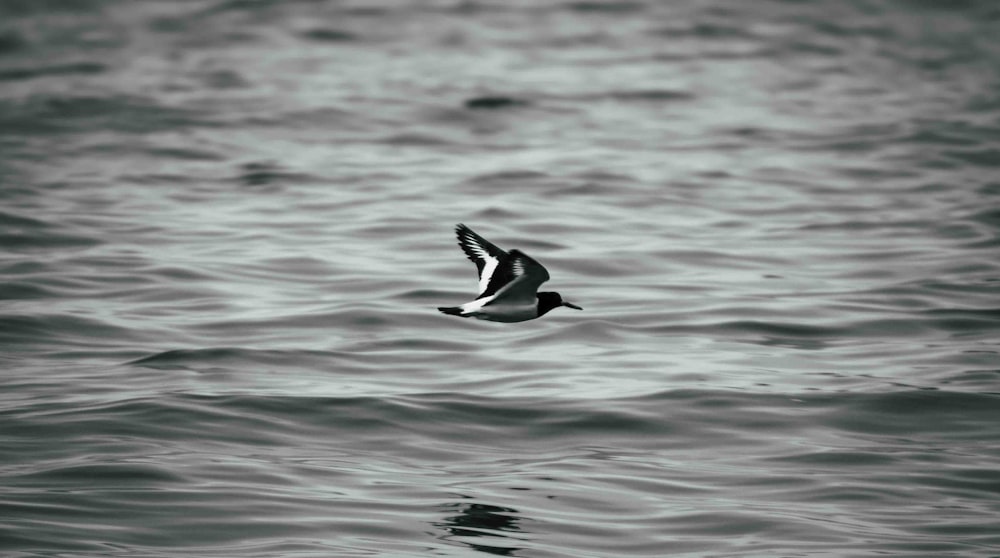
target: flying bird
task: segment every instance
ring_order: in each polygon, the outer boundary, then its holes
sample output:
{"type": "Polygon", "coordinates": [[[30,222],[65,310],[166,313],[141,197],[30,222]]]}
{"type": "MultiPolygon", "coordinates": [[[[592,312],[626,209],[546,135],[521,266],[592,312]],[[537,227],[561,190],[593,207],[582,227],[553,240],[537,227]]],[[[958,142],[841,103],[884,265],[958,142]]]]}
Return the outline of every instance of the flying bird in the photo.
{"type": "Polygon", "coordinates": [[[456,231],[459,245],[470,260],[476,264],[479,276],[479,293],[475,300],[453,307],[439,307],[438,310],[445,314],[501,322],[520,322],[537,318],[560,306],[583,310],[578,306],[566,301],[556,292],[537,292],[539,287],[551,277],[541,264],[517,249],[505,252],[463,224],[457,224],[456,231]]]}

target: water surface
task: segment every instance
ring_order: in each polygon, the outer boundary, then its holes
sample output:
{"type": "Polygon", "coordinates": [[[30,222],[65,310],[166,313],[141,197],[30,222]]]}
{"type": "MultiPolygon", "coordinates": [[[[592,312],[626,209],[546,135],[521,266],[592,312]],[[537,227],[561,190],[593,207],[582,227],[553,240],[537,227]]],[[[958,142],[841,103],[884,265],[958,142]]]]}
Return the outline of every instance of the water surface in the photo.
{"type": "Polygon", "coordinates": [[[998,556],[1000,343],[1000,71],[1000,11],[989,2],[652,2],[60,1],[0,4],[0,437],[0,550],[11,556],[468,556],[486,554],[529,557],[686,556],[998,556]],[[517,325],[443,317],[434,308],[468,301],[475,287],[474,269],[454,243],[456,222],[464,222],[502,247],[522,249],[549,267],[552,289],[585,307],[517,325]]]}

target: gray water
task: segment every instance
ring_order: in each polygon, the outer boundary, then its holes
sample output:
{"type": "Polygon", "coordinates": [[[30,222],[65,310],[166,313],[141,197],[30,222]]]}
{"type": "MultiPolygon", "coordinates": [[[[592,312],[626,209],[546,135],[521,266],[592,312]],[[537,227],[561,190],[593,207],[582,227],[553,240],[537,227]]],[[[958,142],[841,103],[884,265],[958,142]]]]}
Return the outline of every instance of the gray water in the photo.
{"type": "Polygon", "coordinates": [[[0,4],[0,551],[4,556],[328,556],[707,557],[1000,556],[1000,7],[990,0],[451,2],[10,0],[0,4]],[[435,311],[473,297],[476,271],[455,244],[453,226],[461,221],[506,249],[520,248],[548,267],[551,289],[584,306],[516,325],[464,320],[435,311]]]}

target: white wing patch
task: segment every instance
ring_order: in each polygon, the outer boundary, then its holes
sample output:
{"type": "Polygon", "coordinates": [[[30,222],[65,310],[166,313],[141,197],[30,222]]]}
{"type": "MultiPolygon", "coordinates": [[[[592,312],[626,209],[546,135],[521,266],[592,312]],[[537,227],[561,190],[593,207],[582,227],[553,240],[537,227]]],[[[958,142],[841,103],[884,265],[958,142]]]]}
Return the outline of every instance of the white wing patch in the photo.
{"type": "Polygon", "coordinates": [[[486,291],[492,277],[498,266],[499,262],[498,258],[492,256],[487,249],[482,246],[475,237],[466,234],[463,238],[466,244],[475,255],[483,264],[483,268],[479,278],[478,293],[481,294],[486,291]]]}
{"type": "Polygon", "coordinates": [[[461,305],[460,307],[462,310],[463,314],[467,314],[479,311],[481,308],[493,300],[494,300],[495,296],[486,297],[479,299],[474,300],[461,305]]]}
{"type": "Polygon", "coordinates": [[[484,266],[479,280],[478,293],[481,294],[485,292],[490,282],[490,280],[496,270],[499,263],[499,260],[484,253],[485,252],[480,252],[481,255],[484,262],[484,266]]]}

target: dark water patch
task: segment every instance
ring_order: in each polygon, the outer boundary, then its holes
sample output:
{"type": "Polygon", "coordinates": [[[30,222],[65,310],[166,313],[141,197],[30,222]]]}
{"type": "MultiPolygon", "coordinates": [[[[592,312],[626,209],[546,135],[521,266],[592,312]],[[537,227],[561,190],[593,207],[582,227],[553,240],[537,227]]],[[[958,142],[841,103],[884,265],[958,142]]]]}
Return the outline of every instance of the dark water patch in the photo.
{"type": "Polygon", "coordinates": [[[276,185],[289,185],[313,183],[319,181],[318,177],[307,174],[285,170],[281,165],[270,162],[252,162],[241,165],[241,173],[235,180],[244,186],[253,187],[276,185]]]}
{"type": "Polygon", "coordinates": [[[337,43],[354,42],[358,40],[359,36],[352,32],[338,29],[328,28],[315,28],[301,32],[300,36],[306,39],[317,42],[326,43],[337,43]]]}
{"type": "Polygon", "coordinates": [[[378,142],[388,145],[424,147],[451,147],[460,146],[460,144],[440,136],[426,133],[400,133],[387,136],[378,140],[378,142]]]}
{"type": "Polygon", "coordinates": [[[651,90],[615,91],[608,94],[611,99],[626,102],[665,102],[688,101],[695,99],[695,95],[689,92],[672,90],[658,90],[655,89],[651,90]]]}
{"type": "Polygon", "coordinates": [[[30,276],[49,272],[53,269],[51,264],[38,261],[4,261],[0,260],[0,276],[8,277],[17,276],[30,276]]]}
{"type": "Polygon", "coordinates": [[[588,92],[572,94],[551,95],[552,99],[576,104],[583,103],[588,104],[604,102],[616,102],[626,104],[666,104],[690,101],[696,99],[696,94],[680,90],[662,89],[622,89],[593,92],[588,92]]]}
{"type": "Polygon", "coordinates": [[[29,475],[15,476],[11,481],[21,486],[28,484],[37,484],[45,486],[47,490],[55,490],[64,489],[68,486],[77,486],[84,481],[90,490],[97,490],[103,487],[113,486],[117,489],[138,488],[145,490],[166,488],[181,483],[184,477],[173,474],[162,467],[152,464],[128,463],[101,463],[93,464],[72,465],[40,471],[29,475]]]}
{"type": "Polygon", "coordinates": [[[678,22],[670,25],[653,28],[648,32],[653,35],[674,38],[686,38],[707,39],[713,42],[720,41],[738,39],[742,40],[758,38],[757,34],[753,32],[749,26],[744,25],[740,26],[718,21],[693,21],[679,20],[678,22]]]}
{"type": "Polygon", "coordinates": [[[23,35],[13,30],[7,30],[0,30],[0,56],[15,53],[26,49],[30,45],[23,35]]]}
{"type": "Polygon", "coordinates": [[[528,170],[512,170],[508,171],[494,172],[474,176],[464,181],[464,184],[480,189],[501,193],[505,191],[515,191],[532,190],[549,184],[556,179],[547,173],[528,170]]]}
{"type": "Polygon", "coordinates": [[[158,33],[181,33],[191,28],[189,18],[172,16],[157,16],[149,19],[146,27],[151,31],[158,33]]]}
{"type": "Polygon", "coordinates": [[[669,425],[655,415],[621,406],[610,408],[597,408],[572,402],[561,403],[550,401],[543,405],[539,401],[483,398],[459,394],[444,393],[402,397],[395,400],[396,418],[393,422],[408,423],[407,416],[422,417],[421,423],[425,433],[439,439],[485,439],[501,435],[511,440],[540,442],[544,439],[572,439],[578,437],[600,438],[606,436],[639,439],[652,435],[661,436],[670,431],[669,425]],[[461,430],[451,429],[447,425],[465,425],[461,430]]]}
{"type": "MultiPolygon", "coordinates": [[[[927,221],[922,219],[906,220],[895,220],[891,221],[883,220],[860,220],[854,219],[828,223],[811,223],[799,226],[796,230],[807,231],[877,231],[882,230],[911,231],[916,232],[923,231],[927,226],[927,221]]],[[[845,214],[856,211],[863,211],[866,209],[858,208],[852,210],[842,207],[841,211],[845,214]]]]}
{"type": "Polygon", "coordinates": [[[318,129],[324,132],[326,142],[333,132],[370,132],[372,128],[371,116],[338,107],[325,106],[321,108],[313,108],[273,113],[264,115],[256,114],[246,117],[244,123],[251,126],[260,126],[299,130],[304,129],[311,130],[318,129]]]}
{"type": "MultiPolygon", "coordinates": [[[[659,325],[643,326],[644,330],[663,335],[687,334],[727,339],[731,341],[751,343],[767,346],[784,347],[805,350],[822,350],[862,338],[883,339],[899,339],[933,332],[936,324],[924,321],[904,318],[874,319],[852,323],[839,322],[825,325],[739,320],[705,324],[677,325],[659,325]]],[[[662,320],[673,322],[677,320],[662,320]]]]}
{"type": "Polygon", "coordinates": [[[282,2],[278,0],[221,0],[206,8],[198,14],[201,16],[209,16],[222,13],[231,12],[247,12],[251,13],[264,12],[268,12],[272,7],[280,6],[282,2]]]}
{"type": "Polygon", "coordinates": [[[199,80],[208,88],[220,90],[241,90],[251,87],[250,81],[235,70],[227,69],[220,69],[203,73],[198,76],[199,80]]]}
{"type": "Polygon", "coordinates": [[[261,350],[232,347],[219,347],[200,349],[178,349],[158,353],[129,362],[128,364],[138,365],[155,368],[198,368],[224,366],[232,368],[267,366],[324,369],[330,368],[342,355],[316,350],[261,350]]]}
{"type": "Polygon", "coordinates": [[[703,327],[712,331],[725,334],[748,334],[760,337],[760,343],[768,345],[780,345],[804,348],[821,348],[825,346],[824,340],[830,342],[848,337],[848,330],[835,327],[788,323],[764,322],[746,320],[721,323],[703,327]],[[803,341],[809,342],[803,346],[803,341]]]}
{"type": "Polygon", "coordinates": [[[91,13],[98,12],[107,4],[107,0],[46,0],[38,2],[19,0],[11,0],[0,3],[0,13],[14,17],[18,17],[64,12],[72,14],[81,13],[91,13]]]}
{"type": "Polygon", "coordinates": [[[192,110],[165,106],[153,100],[132,96],[103,97],[81,96],[33,96],[22,102],[0,103],[0,135],[13,134],[38,134],[68,132],[86,133],[96,128],[126,133],[143,134],[165,131],[175,131],[185,127],[215,125],[203,115],[192,110]]]}
{"type": "Polygon", "coordinates": [[[527,106],[529,104],[527,101],[505,96],[483,96],[468,99],[464,103],[465,108],[473,110],[493,110],[527,106]]]}
{"type": "Polygon", "coordinates": [[[995,5],[990,2],[985,2],[981,0],[956,0],[952,2],[944,3],[936,2],[933,0],[898,0],[895,4],[900,4],[905,6],[909,9],[915,9],[923,10],[933,15],[933,12],[940,11],[953,11],[962,13],[969,12],[977,16],[981,16],[984,12],[996,14],[995,5]]]}
{"type": "Polygon", "coordinates": [[[50,298],[55,298],[61,294],[34,283],[19,281],[6,281],[0,284],[0,300],[26,300],[50,298]]]}
{"type": "Polygon", "coordinates": [[[51,229],[52,225],[47,222],[42,220],[3,211],[0,211],[0,227],[3,227],[5,233],[10,234],[16,233],[21,234],[33,234],[38,231],[51,229]]]}
{"type": "Polygon", "coordinates": [[[334,275],[336,269],[330,265],[328,261],[306,256],[286,256],[260,260],[254,267],[259,269],[268,276],[304,277],[322,278],[326,279],[334,275]]]}
{"type": "Polygon", "coordinates": [[[1000,167],[1000,149],[988,148],[964,150],[952,150],[945,153],[945,155],[960,162],[982,167],[991,168],[1000,167]]]}
{"type": "Polygon", "coordinates": [[[943,434],[970,439],[978,438],[977,431],[1000,418],[1000,394],[951,392],[943,391],[909,390],[889,393],[846,395],[831,401],[843,401],[843,412],[833,413],[827,417],[827,423],[838,428],[863,434],[924,437],[930,435],[939,438],[943,434]]]}
{"type": "Polygon", "coordinates": [[[968,218],[973,221],[987,225],[995,229],[1000,229],[1000,209],[990,208],[976,212],[968,217],[968,218]]]}
{"type": "Polygon", "coordinates": [[[584,196],[596,196],[613,197],[617,198],[621,193],[622,186],[618,184],[604,184],[596,182],[586,182],[588,183],[578,184],[550,192],[550,196],[557,197],[578,198],[584,196]],[[615,196],[608,196],[614,191],[615,196]]]}
{"type": "Polygon", "coordinates": [[[960,483],[960,488],[977,491],[1000,494],[1000,471],[993,468],[973,468],[975,467],[950,471],[949,475],[953,483],[960,483]]]}
{"type": "Polygon", "coordinates": [[[864,468],[875,466],[891,466],[898,460],[891,455],[874,453],[869,450],[859,451],[836,451],[832,450],[786,456],[775,460],[810,467],[831,467],[840,470],[857,467],[864,468]]]}
{"type": "Polygon", "coordinates": [[[130,174],[124,174],[118,177],[121,181],[131,184],[149,186],[161,186],[190,185],[192,181],[190,176],[186,174],[172,173],[149,173],[136,175],[130,174]]]}
{"type": "Polygon", "coordinates": [[[77,74],[89,75],[102,73],[106,71],[107,67],[103,64],[91,62],[82,62],[78,63],[30,68],[17,68],[0,70],[0,81],[19,81],[51,76],[57,76],[77,74]]]}
{"type": "Polygon", "coordinates": [[[646,9],[646,5],[642,3],[625,1],[613,2],[589,1],[579,1],[566,3],[565,7],[572,11],[583,13],[606,14],[625,14],[643,11],[646,9]]]}
{"type": "MultiPolygon", "coordinates": [[[[222,22],[218,16],[221,12],[214,11],[209,8],[179,15],[161,15],[150,18],[147,24],[148,29],[158,33],[183,35],[185,48],[190,50],[238,47],[250,48],[263,42],[262,38],[247,20],[222,22]]],[[[257,11],[259,19],[263,19],[266,10],[257,11]]],[[[271,24],[281,24],[275,20],[270,20],[271,24]]]]}
{"type": "Polygon", "coordinates": [[[288,419],[313,415],[317,424],[323,418],[314,414],[322,407],[303,401],[306,407],[277,406],[275,401],[265,399],[251,402],[236,396],[172,395],[152,398],[139,398],[71,404],[47,403],[9,414],[8,418],[20,426],[21,436],[25,438],[45,436],[66,441],[79,437],[95,441],[133,438],[136,442],[201,439],[205,444],[220,443],[245,443],[278,446],[288,442],[281,437],[292,435],[306,426],[306,421],[296,424],[288,419]],[[274,416],[275,410],[280,408],[284,419],[274,416]]]}
{"type": "Polygon", "coordinates": [[[573,178],[589,183],[618,183],[622,184],[639,182],[637,178],[631,175],[622,173],[618,173],[600,169],[593,169],[574,174],[573,178]]]}
{"type": "Polygon", "coordinates": [[[442,300],[454,295],[454,293],[433,289],[416,289],[397,294],[395,297],[402,300],[410,300],[418,302],[423,302],[430,301],[435,304],[442,300]]]}
{"type": "Polygon", "coordinates": [[[778,47],[779,51],[789,53],[796,58],[800,58],[806,55],[817,55],[832,58],[839,58],[847,51],[839,45],[839,41],[833,44],[825,44],[816,40],[792,39],[778,47]]]}
{"type": "Polygon", "coordinates": [[[115,346],[126,342],[136,343],[145,341],[144,336],[133,330],[111,324],[106,321],[69,314],[52,314],[36,313],[31,315],[15,314],[0,314],[0,344],[6,345],[9,350],[44,347],[115,346]]]}
{"type": "MultiPolygon", "coordinates": [[[[448,339],[426,338],[397,338],[388,343],[368,343],[351,345],[351,349],[361,352],[378,352],[382,353],[391,352],[402,354],[407,353],[447,353],[451,354],[469,349],[469,343],[448,339]]],[[[438,358],[434,355],[429,358],[438,358]]]]}
{"type": "Polygon", "coordinates": [[[922,128],[904,137],[896,138],[901,142],[911,142],[917,144],[924,144],[946,146],[961,146],[966,147],[977,146],[981,143],[981,139],[969,134],[967,130],[944,129],[940,126],[933,128],[922,128]]]}
{"type": "Polygon", "coordinates": [[[914,296],[934,299],[936,307],[955,305],[966,307],[979,303],[984,307],[990,307],[995,303],[998,286],[994,280],[990,280],[988,276],[979,281],[963,279],[961,275],[950,277],[940,274],[933,279],[923,279],[904,283],[888,287],[888,294],[893,295],[907,292],[914,296]]]}
{"type": "Polygon", "coordinates": [[[215,152],[204,149],[173,147],[153,147],[146,150],[151,155],[157,157],[187,161],[220,162],[226,160],[226,157],[215,152]]]}
{"type": "Polygon", "coordinates": [[[339,13],[349,16],[353,16],[369,18],[378,18],[391,15],[395,9],[385,6],[351,5],[344,5],[339,8],[339,13]]]}
{"type": "MultiPolygon", "coordinates": [[[[982,386],[983,390],[995,389],[1000,381],[1000,368],[995,369],[981,369],[965,370],[957,373],[951,374],[948,378],[940,380],[940,384],[946,386],[954,386],[956,389],[965,386],[982,386]]],[[[1000,353],[994,352],[990,354],[991,360],[1000,361],[1000,353]]]]}
{"type": "Polygon", "coordinates": [[[31,252],[55,249],[82,249],[94,247],[103,244],[102,240],[78,234],[49,229],[44,231],[39,230],[29,234],[17,232],[0,231],[0,245],[9,250],[20,252],[31,252]]]}
{"type": "Polygon", "coordinates": [[[894,38],[897,32],[890,26],[882,24],[877,20],[847,20],[841,21],[829,19],[816,19],[809,21],[810,26],[820,33],[840,38],[849,37],[868,37],[876,39],[886,40],[894,38]]]}
{"type": "Polygon", "coordinates": [[[506,208],[494,206],[488,206],[480,209],[473,213],[470,219],[464,219],[470,222],[500,222],[517,217],[518,214],[516,212],[506,208]]]}
{"type": "Polygon", "coordinates": [[[1000,329],[1000,309],[995,308],[977,309],[955,308],[937,308],[922,311],[923,315],[928,318],[927,322],[935,328],[954,333],[958,336],[973,336],[987,334],[1000,329]]]}

